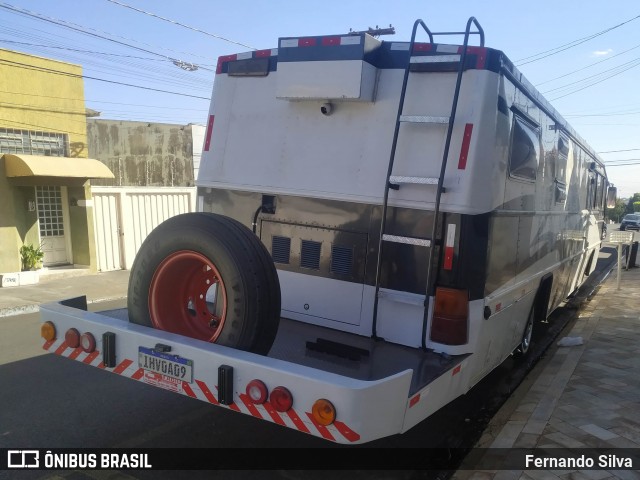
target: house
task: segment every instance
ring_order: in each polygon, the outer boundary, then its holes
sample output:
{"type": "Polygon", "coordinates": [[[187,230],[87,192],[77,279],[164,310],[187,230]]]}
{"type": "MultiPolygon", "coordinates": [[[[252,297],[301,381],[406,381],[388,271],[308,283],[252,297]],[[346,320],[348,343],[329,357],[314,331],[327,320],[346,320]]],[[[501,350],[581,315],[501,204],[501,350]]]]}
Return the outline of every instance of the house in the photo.
{"type": "Polygon", "coordinates": [[[167,217],[195,210],[196,196],[195,180],[203,143],[205,126],[197,124],[187,125],[99,119],[100,113],[85,107],[82,70],[80,66],[18,52],[0,49],[0,183],[0,273],[21,271],[20,248],[24,245],[43,245],[45,267],[70,265],[85,268],[90,272],[130,268],[139,247],[151,230],[167,217]]]}
{"type": "Polygon", "coordinates": [[[82,71],[80,66],[41,57],[0,49],[0,198],[0,272],[17,272],[21,271],[20,247],[25,244],[42,245],[44,266],[69,265],[82,266],[91,271],[97,271],[95,231],[92,204],[91,179],[111,179],[115,176],[105,164],[89,157],[87,142],[86,115],[82,71]]]}

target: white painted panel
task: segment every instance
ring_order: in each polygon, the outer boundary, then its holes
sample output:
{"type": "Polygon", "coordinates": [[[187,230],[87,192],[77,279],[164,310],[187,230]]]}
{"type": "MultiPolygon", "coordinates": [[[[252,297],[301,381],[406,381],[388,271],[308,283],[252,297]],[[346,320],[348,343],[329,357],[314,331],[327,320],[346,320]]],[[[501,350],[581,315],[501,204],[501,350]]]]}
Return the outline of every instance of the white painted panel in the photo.
{"type": "Polygon", "coordinates": [[[291,318],[303,316],[310,323],[330,325],[325,320],[359,326],[362,306],[363,284],[342,281],[280,270],[278,271],[282,294],[282,315],[288,317],[291,313],[298,314],[291,318]]]}
{"type": "MultiPolygon", "coordinates": [[[[96,241],[100,258],[102,249],[106,257],[122,258],[116,268],[131,268],[140,247],[151,231],[164,221],[178,214],[191,212],[195,211],[196,199],[196,188],[172,187],[97,187],[92,188],[96,206],[96,241]],[[121,222],[122,242],[117,257],[115,248],[119,245],[109,234],[117,231],[117,216],[113,217],[112,211],[117,211],[121,222]],[[114,200],[105,204],[107,198],[114,200]]],[[[114,262],[105,258],[104,262],[109,269],[114,262]]]]}
{"type": "Polygon", "coordinates": [[[120,230],[118,218],[119,214],[119,207],[118,197],[120,194],[115,192],[109,193],[97,193],[93,192],[94,206],[94,213],[95,235],[98,269],[101,271],[108,271],[122,269],[122,264],[121,260],[122,256],[119,234],[120,230]]]}
{"type": "Polygon", "coordinates": [[[67,263],[67,257],[65,237],[63,236],[50,236],[46,237],[42,237],[41,243],[44,254],[43,265],[47,266],[52,265],[57,265],[67,263]]]}
{"type": "Polygon", "coordinates": [[[130,224],[132,228],[132,235],[128,236],[126,244],[127,252],[127,269],[132,266],[135,255],[146,238],[156,227],[166,220],[178,214],[192,212],[195,201],[195,189],[191,192],[168,190],[148,192],[140,191],[134,191],[127,194],[128,202],[127,214],[130,218],[130,224]]]}
{"type": "Polygon", "coordinates": [[[297,99],[311,99],[326,100],[330,99],[372,101],[376,74],[376,68],[366,62],[359,60],[283,62],[278,64],[278,72],[276,98],[297,99]]]}

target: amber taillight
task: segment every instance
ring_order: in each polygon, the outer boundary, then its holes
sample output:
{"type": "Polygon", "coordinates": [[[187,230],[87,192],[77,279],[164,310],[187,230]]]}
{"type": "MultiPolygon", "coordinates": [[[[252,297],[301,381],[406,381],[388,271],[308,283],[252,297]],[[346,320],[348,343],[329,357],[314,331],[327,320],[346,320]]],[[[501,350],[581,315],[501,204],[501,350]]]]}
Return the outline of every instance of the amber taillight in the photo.
{"type": "Polygon", "coordinates": [[[462,345],[468,342],[468,315],[469,303],[467,290],[463,290],[438,287],[435,294],[434,312],[431,327],[430,337],[432,341],[448,345],[462,345]]]}

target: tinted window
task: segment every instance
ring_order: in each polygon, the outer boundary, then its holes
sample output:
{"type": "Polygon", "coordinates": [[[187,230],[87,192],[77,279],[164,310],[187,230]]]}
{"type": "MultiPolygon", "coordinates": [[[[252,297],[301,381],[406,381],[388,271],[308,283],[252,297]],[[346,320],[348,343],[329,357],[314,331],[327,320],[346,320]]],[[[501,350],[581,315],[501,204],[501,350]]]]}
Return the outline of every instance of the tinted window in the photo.
{"type": "Polygon", "coordinates": [[[555,202],[558,203],[564,203],[566,199],[566,183],[562,182],[556,180],[555,185],[555,202]]]}
{"type": "Polygon", "coordinates": [[[539,154],[538,130],[520,118],[515,117],[512,135],[510,153],[510,175],[525,179],[535,180],[537,174],[539,154]]]}

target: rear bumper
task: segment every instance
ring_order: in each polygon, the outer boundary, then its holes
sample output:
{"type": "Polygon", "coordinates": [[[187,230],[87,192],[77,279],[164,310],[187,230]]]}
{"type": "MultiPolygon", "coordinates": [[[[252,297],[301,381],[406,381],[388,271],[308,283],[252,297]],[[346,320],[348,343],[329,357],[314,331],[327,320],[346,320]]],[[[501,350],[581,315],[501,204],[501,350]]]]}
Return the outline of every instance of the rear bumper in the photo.
{"type": "Polygon", "coordinates": [[[43,348],[49,352],[138,381],[245,414],[337,443],[360,444],[405,431],[405,412],[417,402],[410,404],[409,392],[413,370],[405,370],[377,381],[363,381],[285,361],[241,351],[133,324],[127,321],[71,307],[60,302],[44,304],[39,308],[42,321],[52,321],[57,331],[56,339],[44,343],[43,348]],[[152,348],[159,343],[171,346],[171,354],[193,361],[193,378],[191,382],[176,380],[144,370],[138,366],[138,347],[152,348]],[[268,402],[258,405],[251,403],[245,392],[246,385],[253,379],[261,379],[270,390],[277,386],[283,386],[292,392],[294,400],[292,409],[284,413],[276,411],[268,402]],[[81,334],[89,331],[96,339],[96,351],[87,354],[80,348],[70,348],[64,340],[64,333],[70,328],[77,328],[81,334]],[[328,399],[336,406],[337,418],[333,425],[323,426],[313,420],[311,413],[313,403],[320,398],[328,399]],[[221,403],[218,396],[218,370],[220,366],[233,367],[233,402],[227,405],[221,403]],[[115,334],[115,367],[106,367],[103,356],[103,335],[106,331],[115,334]]]}

